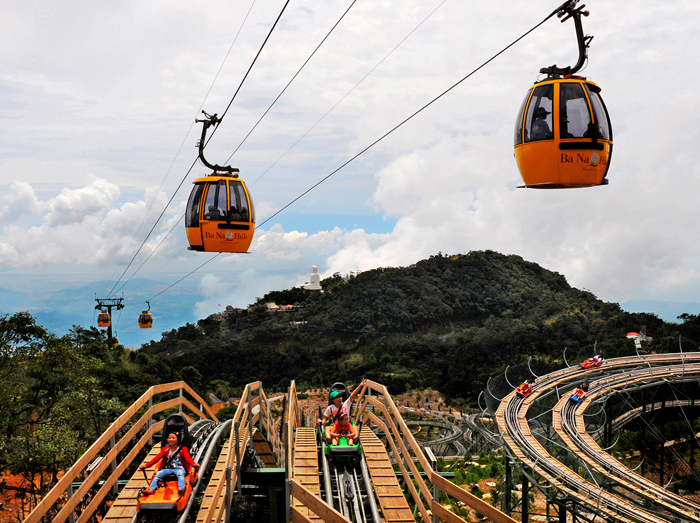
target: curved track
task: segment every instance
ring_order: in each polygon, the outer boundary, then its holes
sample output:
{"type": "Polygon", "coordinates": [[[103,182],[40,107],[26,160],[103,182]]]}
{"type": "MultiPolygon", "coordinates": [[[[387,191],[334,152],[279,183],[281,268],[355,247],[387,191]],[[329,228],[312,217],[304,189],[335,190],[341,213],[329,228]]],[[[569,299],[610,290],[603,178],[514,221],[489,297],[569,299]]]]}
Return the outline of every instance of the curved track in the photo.
{"type": "MultiPolygon", "coordinates": [[[[638,475],[630,473],[624,466],[602,451],[585,431],[583,412],[594,400],[616,389],[632,386],[652,386],[653,382],[661,379],[685,381],[697,379],[700,372],[700,353],[687,354],[669,354],[609,360],[601,368],[586,370],[575,366],[539,378],[533,391],[526,399],[512,393],[502,400],[497,412],[497,421],[504,441],[514,455],[548,482],[553,487],[567,496],[575,499],[593,513],[617,521],[646,522],[679,521],[700,521],[698,514],[700,507],[668,492],[638,475]],[[542,434],[533,433],[527,417],[528,410],[535,402],[554,395],[559,400],[551,413],[553,426],[571,452],[568,461],[589,478],[584,479],[552,455],[541,443],[564,446],[542,434]],[[561,399],[561,392],[568,391],[585,376],[586,381],[592,382],[592,390],[579,408],[567,401],[568,393],[561,399]],[[628,492],[607,492],[601,485],[614,479],[614,486],[628,492]]],[[[546,411],[537,416],[551,414],[546,411]]]]}
{"type": "Polygon", "coordinates": [[[700,364],[693,364],[684,369],[680,366],[667,366],[650,369],[642,369],[616,375],[594,383],[588,401],[581,405],[568,400],[566,396],[559,401],[553,411],[553,426],[566,445],[573,450],[599,475],[627,490],[626,496],[631,499],[638,498],[645,501],[648,507],[656,506],[656,511],[660,512],[667,511],[679,517],[693,521],[700,521],[700,507],[682,497],[668,491],[662,487],[630,470],[617,460],[603,451],[586,432],[583,414],[592,401],[614,390],[618,391],[623,388],[648,384],[652,386],[659,380],[668,380],[676,382],[687,381],[695,381],[700,375],[700,364]]]}

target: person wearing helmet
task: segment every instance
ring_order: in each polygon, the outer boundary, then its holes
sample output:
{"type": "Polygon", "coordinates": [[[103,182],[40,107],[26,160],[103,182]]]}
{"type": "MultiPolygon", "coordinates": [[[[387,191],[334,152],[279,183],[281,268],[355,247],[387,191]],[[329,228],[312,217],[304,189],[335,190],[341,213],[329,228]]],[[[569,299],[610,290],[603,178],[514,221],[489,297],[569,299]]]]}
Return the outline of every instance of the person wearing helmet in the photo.
{"type": "Polygon", "coordinates": [[[318,424],[325,425],[331,420],[331,424],[328,424],[325,429],[325,435],[327,440],[330,441],[331,439],[330,433],[332,424],[337,422],[344,413],[349,415],[351,406],[354,398],[361,389],[366,383],[366,379],[363,379],[361,382],[351,394],[345,402],[343,402],[342,395],[339,391],[332,391],[330,395],[331,403],[326,409],[323,414],[323,420],[318,420],[318,424]]]}

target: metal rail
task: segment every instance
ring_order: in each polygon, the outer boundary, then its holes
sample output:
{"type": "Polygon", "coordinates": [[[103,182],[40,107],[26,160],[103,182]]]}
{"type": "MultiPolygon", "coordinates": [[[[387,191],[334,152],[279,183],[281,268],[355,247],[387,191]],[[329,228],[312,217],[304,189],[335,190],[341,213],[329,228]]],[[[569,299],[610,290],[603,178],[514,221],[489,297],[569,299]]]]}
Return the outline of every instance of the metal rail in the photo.
{"type": "MultiPolygon", "coordinates": [[[[68,519],[75,519],[81,523],[89,520],[125,471],[143,448],[152,444],[152,436],[159,427],[154,424],[153,415],[179,405],[181,413],[183,406],[199,418],[217,419],[204,400],[183,381],[151,387],[121,415],[109,427],[61,478],[51,491],[46,494],[26,519],[24,523],[37,523],[53,510],[59,510],[53,519],[53,523],[62,523],[68,519]],[[111,472],[98,491],[77,515],[78,507],[109,466],[117,460],[120,453],[128,450],[128,454],[111,472]],[[69,490],[73,482],[82,474],[88,474],[79,489],[71,495],[69,490]],[[159,395],[179,391],[179,397],[167,400],[153,400],[159,395]],[[97,466],[88,473],[86,468],[101,454],[103,458],[97,466]],[[197,407],[183,395],[185,391],[199,406],[197,407]],[[115,437],[125,430],[118,442],[115,437]],[[147,407],[146,413],[141,412],[143,407],[147,407]],[[140,436],[145,429],[146,435],[140,436]]],[[[183,413],[190,424],[194,421],[183,413]]]]}
{"type": "MultiPolygon", "coordinates": [[[[503,399],[496,413],[496,418],[504,441],[511,453],[535,472],[544,478],[547,483],[567,496],[576,500],[592,512],[617,521],[644,522],[660,522],[669,520],[660,515],[644,510],[620,495],[606,492],[596,483],[595,476],[590,472],[591,482],[576,474],[553,456],[540,442],[533,433],[527,419],[528,408],[537,400],[554,393],[559,394],[559,387],[571,387],[573,381],[581,381],[584,376],[588,382],[592,376],[599,375],[604,372],[616,371],[643,366],[639,371],[648,379],[653,373],[654,366],[682,363],[686,374],[693,363],[700,364],[700,352],[691,354],[665,354],[607,360],[603,368],[585,370],[579,367],[571,367],[554,372],[537,380],[532,393],[525,398],[519,397],[513,392],[503,399]]],[[[626,378],[629,382],[629,371],[626,378]]],[[[604,382],[600,380],[602,388],[604,382]]]]}
{"type": "Polygon", "coordinates": [[[700,364],[684,365],[654,368],[650,371],[646,369],[625,373],[592,383],[593,388],[589,391],[590,399],[581,405],[562,399],[554,409],[554,427],[567,442],[568,447],[576,450],[600,474],[628,489],[631,496],[637,496],[652,504],[657,504],[659,511],[668,511],[686,520],[700,522],[700,506],[667,490],[646,478],[631,471],[616,459],[602,450],[588,434],[585,429],[584,412],[593,400],[611,392],[660,380],[667,380],[677,383],[695,381],[700,377],[700,364]]]}
{"type": "Polygon", "coordinates": [[[327,502],[333,507],[337,509],[348,519],[357,523],[381,523],[374,497],[375,491],[372,485],[364,454],[360,455],[356,462],[330,460],[325,453],[325,441],[322,448],[323,471],[330,471],[327,486],[331,489],[326,494],[327,502]]]}

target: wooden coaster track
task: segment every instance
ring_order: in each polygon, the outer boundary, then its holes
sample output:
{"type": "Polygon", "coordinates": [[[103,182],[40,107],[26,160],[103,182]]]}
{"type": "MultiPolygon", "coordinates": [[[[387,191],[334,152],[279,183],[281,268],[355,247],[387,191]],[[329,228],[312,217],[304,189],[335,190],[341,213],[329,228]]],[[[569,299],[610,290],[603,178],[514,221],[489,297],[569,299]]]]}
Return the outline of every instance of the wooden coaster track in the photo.
{"type": "Polygon", "coordinates": [[[584,412],[591,402],[605,393],[609,393],[617,389],[661,380],[696,381],[700,375],[700,364],[692,364],[685,367],[679,366],[659,367],[626,372],[593,382],[585,403],[580,405],[569,401],[566,396],[559,401],[553,410],[553,426],[567,446],[572,449],[600,475],[627,489],[629,498],[636,497],[641,498],[650,507],[657,504],[657,511],[668,511],[686,520],[700,522],[700,506],[631,471],[621,463],[599,447],[585,429],[584,412]]]}
{"type": "MultiPolygon", "coordinates": [[[[234,491],[241,492],[242,467],[246,459],[261,468],[273,467],[285,473],[286,520],[296,523],[319,521],[330,523],[351,523],[348,519],[323,501],[319,487],[318,451],[313,430],[302,426],[295,383],[288,389],[284,417],[277,426],[271,412],[270,402],[258,381],[246,386],[233,419],[221,424],[203,400],[183,382],[154,386],[119,417],[47,494],[25,521],[37,523],[46,517],[56,523],[72,522],[86,523],[99,515],[98,509],[105,506],[108,494],[115,492],[119,478],[131,469],[130,479],[101,519],[108,523],[135,523],[138,496],[146,481],[138,466],[154,457],[161,446],[152,441],[163,428],[163,422],[153,418],[162,417],[170,409],[179,407],[193,432],[196,425],[208,427],[198,436],[198,454],[202,465],[198,496],[199,504],[196,513],[189,513],[192,503],[176,518],[181,522],[188,518],[199,523],[220,523],[226,520],[234,491]],[[77,491],[72,493],[72,483],[83,480],[77,491]],[[112,473],[107,470],[112,463],[112,473]]],[[[426,451],[418,445],[385,387],[369,380],[357,398],[355,418],[362,425],[361,440],[366,447],[366,461],[362,461],[363,473],[372,484],[362,494],[378,501],[373,519],[388,523],[407,523],[416,519],[400,486],[388,452],[394,457],[417,510],[424,521],[438,519],[450,523],[466,522],[451,510],[450,505],[443,505],[445,496],[486,516],[495,523],[516,523],[513,519],[474,495],[443,478],[426,458],[426,451]],[[370,429],[370,425],[380,428],[387,439],[383,444],[370,429]]]]}
{"type": "MultiPolygon", "coordinates": [[[[527,416],[529,407],[543,397],[564,390],[572,390],[574,382],[593,381],[597,394],[589,394],[579,409],[571,409],[566,399],[560,400],[554,410],[552,422],[555,429],[574,454],[581,457],[586,466],[609,478],[613,475],[621,485],[620,476],[624,474],[624,483],[634,490],[632,475],[617,469],[615,476],[607,471],[617,466],[610,456],[606,454],[585,435],[584,410],[597,396],[613,389],[616,383],[621,387],[631,383],[634,379],[645,380],[663,379],[692,374],[697,366],[700,370],[700,353],[680,354],[665,354],[607,360],[602,368],[585,370],[577,366],[564,369],[539,378],[535,384],[533,392],[523,399],[513,392],[502,400],[496,413],[496,417],[501,435],[510,452],[531,470],[540,475],[548,486],[577,501],[590,511],[613,521],[656,522],[675,521],[674,517],[647,511],[623,496],[606,491],[598,485],[584,479],[554,457],[540,442],[532,432],[527,416]],[[597,381],[590,379],[603,374],[608,376],[597,381]],[[574,441],[584,445],[586,453],[574,441]],[[568,412],[577,412],[573,419],[568,412]],[[562,411],[568,413],[562,417],[562,411]]],[[[657,486],[646,497],[662,507],[670,514],[674,514],[686,521],[697,521],[697,506],[684,500],[680,504],[677,496],[662,494],[657,486]]],[[[648,485],[640,483],[636,488],[637,493],[648,485]]]]}

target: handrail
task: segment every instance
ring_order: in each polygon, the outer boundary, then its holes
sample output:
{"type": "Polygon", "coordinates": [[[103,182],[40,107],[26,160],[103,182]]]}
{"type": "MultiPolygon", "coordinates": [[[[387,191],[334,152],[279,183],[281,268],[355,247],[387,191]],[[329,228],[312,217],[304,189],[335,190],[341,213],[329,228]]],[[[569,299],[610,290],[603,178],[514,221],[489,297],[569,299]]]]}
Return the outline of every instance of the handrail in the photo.
{"type": "Polygon", "coordinates": [[[297,509],[292,502],[292,498],[296,499],[327,523],[353,523],[325,502],[318,496],[307,489],[294,478],[293,463],[297,429],[300,425],[301,413],[297,398],[296,382],[292,381],[288,393],[287,410],[285,418],[286,438],[286,452],[289,477],[288,501],[292,523],[308,523],[310,520],[297,509]]]}
{"type": "Polygon", "coordinates": [[[119,477],[126,469],[153,434],[164,427],[164,421],[162,420],[152,426],[142,437],[139,442],[129,453],[116,469],[114,473],[109,476],[105,481],[103,485],[87,507],[85,509],[79,518],[77,523],[83,523],[88,521],[97,509],[106,495],[117,481],[119,477]]]}
{"type": "MultiPolygon", "coordinates": [[[[89,475],[75,494],[67,500],[52,522],[63,523],[75,509],[106,468],[127,445],[140,429],[151,420],[153,414],[178,405],[184,405],[200,418],[207,418],[207,413],[213,420],[218,421],[214,413],[200,396],[183,381],[171,383],[152,386],[108,427],[106,431],[88,448],[72,467],[68,469],[57,483],[43,498],[24,521],[24,523],[38,523],[65,494],[72,483],[87,467],[124,425],[126,425],[143,406],[149,403],[149,409],[131,429],[115,443],[93,473],[89,475]],[[185,391],[203,406],[206,414],[197,408],[181,394],[179,397],[151,406],[153,397],[159,394],[176,390],[185,391]]],[[[100,503],[108,491],[102,488],[98,494],[102,493],[101,499],[96,496],[82,513],[79,519],[85,519],[88,509],[95,510],[99,503],[92,503],[98,498],[100,503]]],[[[122,462],[124,469],[138,452],[127,456],[122,462]]],[[[137,444],[142,448],[146,440],[141,439],[137,444]]]]}
{"type": "Polygon", "coordinates": [[[515,520],[463,489],[443,478],[432,467],[405,422],[384,385],[368,380],[357,398],[358,408],[355,417],[365,423],[374,423],[383,430],[394,454],[416,505],[420,511],[424,522],[431,519],[421,497],[427,501],[433,514],[447,522],[464,522],[465,520],[444,508],[439,501],[439,496],[432,495],[418,471],[413,458],[418,460],[432,485],[462,503],[483,514],[496,523],[515,523],[515,520]],[[373,413],[367,409],[369,405],[381,412],[384,418],[383,422],[373,413]],[[405,465],[410,469],[419,488],[417,491],[408,475],[405,465]],[[371,395],[372,391],[380,394],[376,398],[371,395]]]}
{"type": "MultiPolygon", "coordinates": [[[[326,503],[319,497],[314,494],[307,489],[300,483],[294,479],[291,479],[291,495],[295,498],[300,501],[310,510],[321,518],[326,523],[353,523],[345,517],[339,512],[326,503]]],[[[292,506],[292,523],[304,523],[309,520],[299,512],[292,506]]]]}
{"type": "MultiPolygon", "coordinates": [[[[593,495],[597,501],[593,506],[616,520],[632,521],[639,514],[645,517],[644,521],[657,520],[655,515],[640,511],[638,507],[627,503],[629,499],[610,494],[603,496],[592,494],[596,488],[577,476],[571,481],[564,483],[559,481],[565,466],[550,454],[533,436],[527,423],[514,423],[519,420],[526,421],[527,410],[536,399],[550,389],[570,381],[580,380],[582,376],[599,370],[582,371],[577,368],[570,368],[547,375],[526,399],[515,403],[514,409],[509,403],[514,398],[514,393],[510,393],[500,405],[496,414],[503,438],[510,449],[522,462],[534,468],[556,488],[586,505],[593,495]],[[544,457],[543,463],[549,463],[549,468],[532,464],[533,456],[544,457]],[[512,421],[512,429],[508,424],[512,421]]],[[[587,395],[576,410],[576,426],[583,439],[587,441],[589,437],[585,432],[583,417],[586,407],[595,399],[596,395],[615,387],[615,382],[625,387],[635,383],[646,383],[649,377],[665,372],[673,374],[671,367],[663,367],[662,364],[670,365],[680,360],[677,353],[647,355],[643,357],[626,357],[607,360],[605,369],[609,372],[615,370],[619,374],[603,377],[596,381],[595,390],[587,395]],[[628,367],[638,367],[642,362],[649,366],[637,371],[625,369],[628,367]]],[[[697,362],[700,358],[700,352],[681,355],[682,364],[686,364],[685,360],[697,362]]],[[[552,422],[555,429],[561,430],[561,417],[554,416],[552,422]]],[[[635,475],[629,473],[625,478],[630,479],[635,475]]],[[[573,452],[581,452],[577,447],[573,452]]],[[[611,458],[605,457],[611,462],[611,458]]]]}
{"type": "MultiPolygon", "coordinates": [[[[267,430],[268,401],[260,382],[256,381],[246,385],[231,423],[231,434],[223,449],[227,451],[225,467],[231,467],[231,485],[236,485],[238,481],[238,469],[236,460],[244,456],[246,448],[252,440],[254,430],[259,422],[267,430]],[[252,396],[254,391],[258,391],[258,395],[252,396]],[[236,432],[238,432],[238,443],[236,439],[236,432]],[[254,414],[255,407],[259,407],[254,414]]],[[[225,499],[225,491],[226,481],[222,480],[214,485],[210,484],[207,489],[206,497],[212,500],[208,506],[202,506],[195,520],[218,523],[224,518],[228,501],[225,499]]],[[[278,443],[270,442],[277,452],[277,459],[280,460],[280,453],[279,438],[275,438],[278,443]]],[[[274,430],[270,427],[270,434],[274,434],[274,430]]]]}

